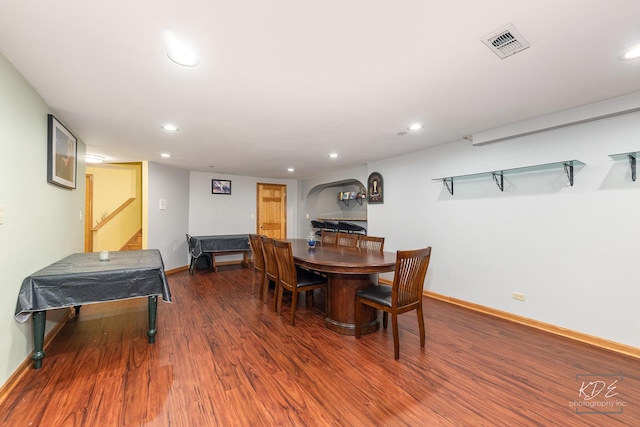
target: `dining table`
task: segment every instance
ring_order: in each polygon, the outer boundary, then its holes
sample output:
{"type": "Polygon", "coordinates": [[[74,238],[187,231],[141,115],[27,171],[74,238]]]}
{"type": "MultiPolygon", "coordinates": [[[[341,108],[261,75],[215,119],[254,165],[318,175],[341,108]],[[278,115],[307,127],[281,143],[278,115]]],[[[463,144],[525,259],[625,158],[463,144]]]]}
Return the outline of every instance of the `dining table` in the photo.
{"type": "MultiPolygon", "coordinates": [[[[335,245],[318,242],[311,248],[306,239],[287,239],[291,244],[294,261],[299,267],[319,272],[326,275],[328,284],[327,289],[327,311],[325,321],[325,326],[334,332],[345,335],[355,335],[355,313],[356,291],[377,285],[379,273],[395,271],[396,259],[396,253],[335,245]]],[[[378,312],[373,308],[365,305],[362,309],[362,335],[379,330],[378,312]]]]}

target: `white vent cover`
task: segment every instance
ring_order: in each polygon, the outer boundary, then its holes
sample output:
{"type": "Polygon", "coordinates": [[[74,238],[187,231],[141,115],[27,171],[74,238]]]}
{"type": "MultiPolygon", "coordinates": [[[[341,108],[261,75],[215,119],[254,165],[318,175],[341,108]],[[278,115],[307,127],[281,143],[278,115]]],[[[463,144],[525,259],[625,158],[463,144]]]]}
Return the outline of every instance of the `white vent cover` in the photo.
{"type": "Polygon", "coordinates": [[[482,38],[482,42],[494,52],[498,57],[502,59],[528,48],[530,45],[515,28],[511,23],[509,25],[482,38]]]}

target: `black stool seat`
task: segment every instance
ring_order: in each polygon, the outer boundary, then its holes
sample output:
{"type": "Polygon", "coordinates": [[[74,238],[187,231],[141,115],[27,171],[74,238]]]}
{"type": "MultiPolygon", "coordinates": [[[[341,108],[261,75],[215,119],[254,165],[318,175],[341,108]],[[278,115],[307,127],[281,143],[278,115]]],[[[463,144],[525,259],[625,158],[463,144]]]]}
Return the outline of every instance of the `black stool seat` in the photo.
{"type": "Polygon", "coordinates": [[[325,221],[325,228],[329,230],[335,231],[339,231],[340,229],[338,223],[330,221],[325,221]]]}
{"type": "Polygon", "coordinates": [[[341,231],[349,233],[364,234],[366,235],[366,229],[363,227],[353,223],[340,221],[339,223],[338,221],[338,226],[340,230],[341,231]]]}

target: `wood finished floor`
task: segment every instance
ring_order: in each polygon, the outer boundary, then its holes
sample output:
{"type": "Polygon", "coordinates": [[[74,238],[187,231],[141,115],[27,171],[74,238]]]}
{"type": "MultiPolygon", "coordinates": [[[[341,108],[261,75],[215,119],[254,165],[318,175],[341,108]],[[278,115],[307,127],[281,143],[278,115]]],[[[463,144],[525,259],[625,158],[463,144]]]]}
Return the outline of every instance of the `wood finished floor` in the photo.
{"type": "Polygon", "coordinates": [[[0,406],[0,426],[498,426],[640,426],[640,400],[639,361],[437,301],[425,298],[426,348],[420,349],[415,312],[400,316],[400,360],[394,362],[392,332],[380,330],[358,340],[325,330],[320,312],[304,309],[304,298],[300,301],[295,328],[288,324],[289,300],[285,301],[280,318],[251,291],[251,270],[224,266],[218,273],[176,274],[169,276],[174,304],[159,302],[157,339],[154,345],[147,344],[146,298],[84,306],[79,318],[71,319],[50,345],[41,370],[31,370],[0,406]],[[603,381],[608,386],[619,378],[608,398],[605,390],[588,402],[600,405],[611,403],[615,406],[572,406],[572,402],[584,402],[584,393],[592,395],[593,387],[580,390],[583,381],[603,381]],[[582,414],[591,410],[624,411],[617,414],[582,414]]]}

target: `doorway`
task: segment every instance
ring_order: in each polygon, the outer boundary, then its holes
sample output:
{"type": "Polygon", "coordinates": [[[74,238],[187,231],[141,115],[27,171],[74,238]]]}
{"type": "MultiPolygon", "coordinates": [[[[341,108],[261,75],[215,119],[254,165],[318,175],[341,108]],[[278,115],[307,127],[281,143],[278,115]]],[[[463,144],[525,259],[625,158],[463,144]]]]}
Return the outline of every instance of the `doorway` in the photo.
{"type": "Polygon", "coordinates": [[[93,175],[88,173],[85,177],[85,224],[84,247],[84,252],[93,252],[93,235],[92,231],[93,217],[93,175]]]}
{"type": "Polygon", "coordinates": [[[257,233],[275,239],[286,239],[286,185],[276,184],[257,183],[257,214],[256,219],[257,233]]]}

